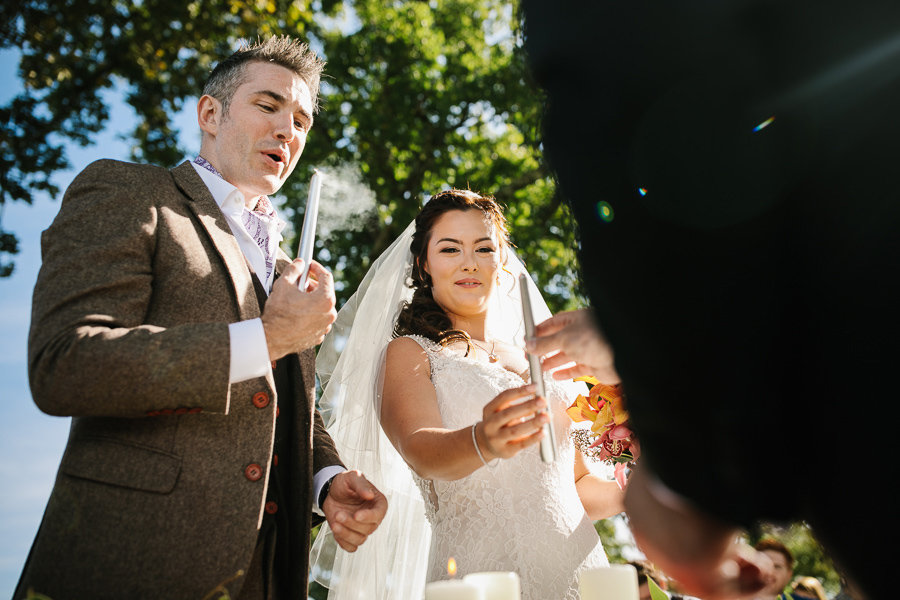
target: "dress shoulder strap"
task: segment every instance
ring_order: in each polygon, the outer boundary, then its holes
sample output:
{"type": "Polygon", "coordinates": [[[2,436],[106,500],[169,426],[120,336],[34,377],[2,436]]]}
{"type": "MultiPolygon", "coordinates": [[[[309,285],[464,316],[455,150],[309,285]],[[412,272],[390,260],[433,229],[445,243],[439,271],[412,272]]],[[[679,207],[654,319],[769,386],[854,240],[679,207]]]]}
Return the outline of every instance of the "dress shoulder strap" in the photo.
{"type": "Polygon", "coordinates": [[[407,337],[413,340],[420,345],[425,352],[429,362],[429,368],[430,374],[433,378],[436,370],[440,370],[446,362],[446,356],[443,352],[443,346],[427,337],[415,334],[411,334],[402,337],[407,337]]]}
{"type": "Polygon", "coordinates": [[[426,352],[430,357],[435,354],[439,354],[442,350],[442,346],[438,343],[426,337],[416,334],[404,335],[403,337],[407,337],[417,342],[426,352]]]}

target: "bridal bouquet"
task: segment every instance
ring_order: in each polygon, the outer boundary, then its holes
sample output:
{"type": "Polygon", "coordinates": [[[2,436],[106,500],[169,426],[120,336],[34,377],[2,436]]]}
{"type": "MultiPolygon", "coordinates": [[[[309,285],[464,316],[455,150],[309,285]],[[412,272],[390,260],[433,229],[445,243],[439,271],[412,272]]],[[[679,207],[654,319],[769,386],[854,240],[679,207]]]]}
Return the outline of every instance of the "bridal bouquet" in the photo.
{"type": "Polygon", "coordinates": [[[633,463],[639,457],[639,444],[635,435],[630,426],[629,415],[625,408],[621,384],[609,385],[600,383],[595,377],[582,377],[575,380],[584,382],[592,386],[587,397],[580,394],[566,412],[575,423],[588,421],[592,423],[590,431],[580,430],[581,438],[594,438],[590,443],[584,443],[583,448],[589,456],[615,466],[615,478],[620,487],[624,489],[626,478],[625,470],[628,463],[633,463]]]}

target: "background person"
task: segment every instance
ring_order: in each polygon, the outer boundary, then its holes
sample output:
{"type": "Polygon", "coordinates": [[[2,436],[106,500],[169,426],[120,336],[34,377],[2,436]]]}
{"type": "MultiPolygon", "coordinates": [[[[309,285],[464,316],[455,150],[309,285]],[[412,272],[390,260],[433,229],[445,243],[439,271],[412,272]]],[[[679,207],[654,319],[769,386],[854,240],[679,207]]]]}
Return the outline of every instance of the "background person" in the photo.
{"type": "Polygon", "coordinates": [[[772,564],[771,574],[765,588],[756,594],[756,600],[791,600],[791,596],[784,591],[793,577],[794,558],[792,554],[783,543],[773,538],[764,538],[754,546],[755,550],[767,556],[772,564]]]}

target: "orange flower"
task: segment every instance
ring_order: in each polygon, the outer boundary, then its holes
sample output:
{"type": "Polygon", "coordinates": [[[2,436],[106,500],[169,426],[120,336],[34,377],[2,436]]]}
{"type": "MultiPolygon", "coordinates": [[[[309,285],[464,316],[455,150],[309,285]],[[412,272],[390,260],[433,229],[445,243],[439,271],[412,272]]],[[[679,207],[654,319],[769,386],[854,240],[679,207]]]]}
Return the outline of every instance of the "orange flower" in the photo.
{"type": "Polygon", "coordinates": [[[578,395],[572,405],[567,409],[567,413],[573,421],[578,422],[589,421],[594,422],[600,410],[598,406],[598,397],[591,395],[587,397],[582,395],[578,395]]]}
{"type": "Polygon", "coordinates": [[[599,434],[608,429],[626,422],[629,417],[628,413],[625,409],[621,386],[620,384],[614,385],[598,384],[591,389],[590,396],[598,398],[597,404],[598,410],[591,430],[599,434]]]}

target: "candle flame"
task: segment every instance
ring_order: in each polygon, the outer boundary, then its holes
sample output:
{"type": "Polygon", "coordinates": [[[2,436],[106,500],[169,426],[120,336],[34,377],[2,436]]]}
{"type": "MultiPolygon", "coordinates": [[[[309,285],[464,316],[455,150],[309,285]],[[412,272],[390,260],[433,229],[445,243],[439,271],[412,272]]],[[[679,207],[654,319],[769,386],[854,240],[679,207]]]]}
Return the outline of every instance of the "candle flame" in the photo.
{"type": "Polygon", "coordinates": [[[455,577],[457,570],[457,564],[454,558],[450,557],[448,561],[447,569],[448,573],[451,578],[455,577]]]}

